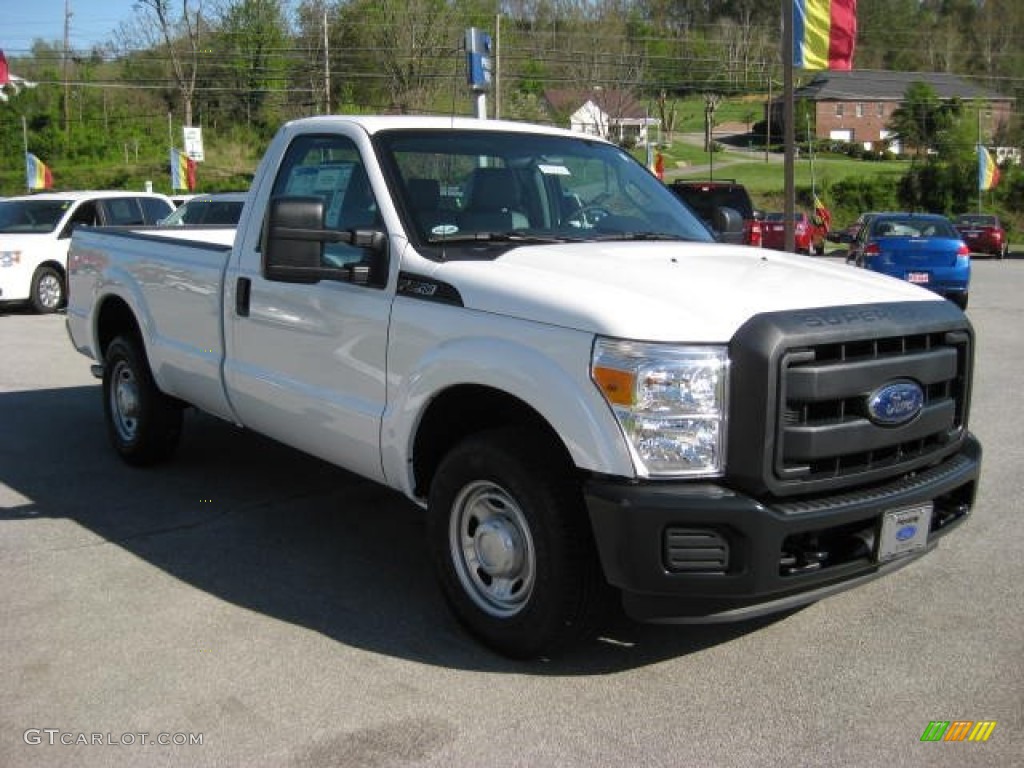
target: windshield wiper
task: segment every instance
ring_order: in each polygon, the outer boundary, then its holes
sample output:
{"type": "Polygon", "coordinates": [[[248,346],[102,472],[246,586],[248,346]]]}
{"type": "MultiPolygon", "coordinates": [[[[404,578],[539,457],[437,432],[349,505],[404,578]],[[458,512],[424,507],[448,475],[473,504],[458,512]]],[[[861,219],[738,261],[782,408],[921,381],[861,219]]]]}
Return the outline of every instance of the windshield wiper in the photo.
{"type": "Polygon", "coordinates": [[[695,238],[663,232],[637,231],[633,232],[607,233],[589,239],[593,241],[673,241],[696,242],[695,238]]]}
{"type": "Polygon", "coordinates": [[[461,232],[444,235],[433,235],[428,238],[428,242],[432,244],[476,242],[509,243],[536,243],[545,244],[575,242],[584,242],[583,238],[549,235],[540,235],[514,231],[504,232],[461,232]]]}

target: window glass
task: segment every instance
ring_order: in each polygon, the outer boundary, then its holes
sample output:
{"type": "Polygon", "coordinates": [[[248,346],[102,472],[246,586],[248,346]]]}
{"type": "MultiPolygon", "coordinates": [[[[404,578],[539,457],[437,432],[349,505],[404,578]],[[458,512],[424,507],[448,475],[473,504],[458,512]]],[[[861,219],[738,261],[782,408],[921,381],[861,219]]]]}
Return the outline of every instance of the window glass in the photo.
{"type": "Polygon", "coordinates": [[[122,226],[129,225],[142,225],[146,223],[140,206],[136,198],[132,197],[105,199],[102,204],[106,212],[106,224],[122,226]]]}
{"type": "MultiPolygon", "coordinates": [[[[301,136],[289,147],[271,193],[275,197],[320,197],[324,204],[324,226],[330,229],[345,230],[380,228],[383,222],[359,150],[349,138],[337,135],[323,136],[301,136]]],[[[364,249],[342,243],[326,243],[324,249],[324,266],[342,266],[364,260],[366,253],[364,249]]]]}
{"type": "Polygon", "coordinates": [[[0,201],[0,233],[45,233],[54,231],[61,220],[73,203],[69,200],[12,200],[8,201],[0,201]]]}
{"type": "Polygon", "coordinates": [[[159,198],[142,197],[140,200],[146,224],[155,224],[170,214],[173,210],[173,206],[159,198]]]}
{"type": "Polygon", "coordinates": [[[393,130],[375,136],[407,233],[425,245],[448,246],[447,258],[494,258],[494,250],[533,239],[543,241],[598,239],[640,235],[706,241],[710,237],[705,227],[663,183],[621,149],[606,142],[574,137],[499,131],[393,130]]]}

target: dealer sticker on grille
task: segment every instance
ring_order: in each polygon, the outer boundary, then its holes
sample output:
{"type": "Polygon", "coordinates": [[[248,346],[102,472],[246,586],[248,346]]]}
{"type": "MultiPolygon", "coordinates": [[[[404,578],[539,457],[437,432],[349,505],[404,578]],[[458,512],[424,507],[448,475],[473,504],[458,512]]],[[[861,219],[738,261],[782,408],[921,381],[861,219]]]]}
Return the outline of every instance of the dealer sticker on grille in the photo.
{"type": "Polygon", "coordinates": [[[903,556],[922,548],[927,544],[933,505],[929,503],[887,512],[883,515],[877,558],[880,563],[903,556]]]}

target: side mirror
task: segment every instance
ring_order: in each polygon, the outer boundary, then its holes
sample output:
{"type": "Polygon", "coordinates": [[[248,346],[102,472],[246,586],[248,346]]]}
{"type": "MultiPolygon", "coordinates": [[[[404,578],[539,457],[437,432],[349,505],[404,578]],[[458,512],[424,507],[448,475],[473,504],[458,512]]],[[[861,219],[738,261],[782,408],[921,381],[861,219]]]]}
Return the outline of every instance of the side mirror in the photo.
{"type": "Polygon", "coordinates": [[[261,246],[264,276],[270,280],[298,283],[315,283],[321,280],[333,280],[343,282],[382,284],[379,275],[387,270],[380,267],[386,263],[387,241],[385,233],[377,230],[332,230],[324,227],[324,200],[319,197],[280,197],[271,199],[264,224],[261,246]],[[344,243],[366,250],[366,259],[350,264],[336,265],[324,264],[325,243],[344,243]]]}
{"type": "Polygon", "coordinates": [[[735,209],[728,207],[716,207],[713,211],[712,215],[711,226],[715,233],[719,235],[735,235],[742,236],[745,229],[745,222],[741,213],[735,209]]]}

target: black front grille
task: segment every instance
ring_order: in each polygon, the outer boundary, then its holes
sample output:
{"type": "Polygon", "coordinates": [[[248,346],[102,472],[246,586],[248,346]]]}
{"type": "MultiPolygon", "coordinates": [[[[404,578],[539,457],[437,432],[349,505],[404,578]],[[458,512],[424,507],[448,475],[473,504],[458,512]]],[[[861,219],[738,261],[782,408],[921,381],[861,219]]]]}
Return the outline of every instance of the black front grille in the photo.
{"type": "Polygon", "coordinates": [[[781,361],[780,419],[774,468],[779,479],[786,481],[854,476],[882,469],[902,470],[944,451],[963,431],[966,414],[968,335],[955,332],[941,332],[828,344],[788,352],[781,361]],[[916,382],[924,391],[924,407],[908,424],[897,426],[878,425],[870,418],[867,405],[870,394],[888,383],[901,379],[916,382]]]}
{"type": "Polygon", "coordinates": [[[932,465],[955,452],[966,434],[973,352],[973,330],[963,314],[948,301],[932,301],[831,308],[755,316],[738,331],[731,344],[730,404],[728,474],[736,488],[783,497],[829,493],[888,480],[932,465]],[[869,413],[868,403],[873,393],[898,381],[919,385],[924,400],[920,412],[905,423],[888,426],[869,413]]]}

